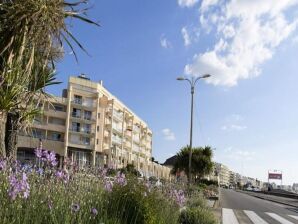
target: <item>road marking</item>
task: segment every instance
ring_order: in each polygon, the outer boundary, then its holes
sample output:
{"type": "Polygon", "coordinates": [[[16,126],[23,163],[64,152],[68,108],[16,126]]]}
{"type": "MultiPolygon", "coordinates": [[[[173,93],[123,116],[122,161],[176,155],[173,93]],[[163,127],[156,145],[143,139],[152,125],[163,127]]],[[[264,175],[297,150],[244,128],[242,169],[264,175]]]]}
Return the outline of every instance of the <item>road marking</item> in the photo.
{"type": "Polygon", "coordinates": [[[239,224],[239,223],[232,209],[222,208],[222,214],[223,220],[223,224],[239,224]]]}
{"type": "Polygon", "coordinates": [[[265,221],[254,212],[252,211],[244,210],[244,212],[254,224],[269,224],[265,221]]]}
{"type": "Polygon", "coordinates": [[[287,215],[290,217],[294,219],[298,220],[298,216],[291,215],[287,215]]]}
{"type": "Polygon", "coordinates": [[[276,214],[275,213],[271,213],[267,212],[265,213],[274,219],[278,221],[282,224],[293,224],[293,223],[276,214]]]}

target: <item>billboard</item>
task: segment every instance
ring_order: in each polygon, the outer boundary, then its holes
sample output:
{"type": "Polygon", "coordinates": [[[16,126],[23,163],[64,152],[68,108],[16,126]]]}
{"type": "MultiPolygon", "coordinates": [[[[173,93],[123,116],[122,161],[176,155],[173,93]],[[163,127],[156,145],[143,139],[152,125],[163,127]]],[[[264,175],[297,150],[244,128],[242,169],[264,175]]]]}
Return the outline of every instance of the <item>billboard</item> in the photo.
{"type": "Polygon", "coordinates": [[[282,173],[268,173],[268,179],[273,179],[282,180],[282,173]]]}

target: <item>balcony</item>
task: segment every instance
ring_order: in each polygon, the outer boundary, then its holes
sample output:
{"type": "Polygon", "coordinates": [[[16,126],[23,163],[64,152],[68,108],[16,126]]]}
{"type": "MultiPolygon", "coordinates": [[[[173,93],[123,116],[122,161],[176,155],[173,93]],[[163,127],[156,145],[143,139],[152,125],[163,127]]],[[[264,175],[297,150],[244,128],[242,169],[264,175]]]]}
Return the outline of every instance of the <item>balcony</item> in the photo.
{"type": "Polygon", "coordinates": [[[114,143],[118,145],[121,145],[122,144],[122,140],[118,139],[112,138],[112,143],[114,143]]]}
{"type": "Polygon", "coordinates": [[[75,127],[71,127],[69,130],[72,132],[83,134],[90,135],[94,135],[95,131],[94,133],[94,129],[83,128],[75,127]]]}
{"type": "Polygon", "coordinates": [[[91,102],[86,100],[79,99],[75,99],[71,101],[73,105],[74,103],[76,106],[77,107],[87,107],[89,111],[91,109],[95,110],[96,108],[96,104],[95,102],[91,102]]]}
{"type": "Polygon", "coordinates": [[[85,115],[84,113],[84,115],[80,113],[71,112],[73,113],[71,114],[72,118],[77,119],[79,119],[87,123],[90,123],[95,121],[95,118],[89,115],[85,115]]]}
{"type": "Polygon", "coordinates": [[[123,119],[123,113],[115,110],[113,110],[113,118],[118,119],[116,120],[122,121],[123,119]]]}
{"type": "Polygon", "coordinates": [[[81,119],[82,117],[81,113],[72,112],[72,116],[73,118],[77,118],[81,119]]]}
{"type": "Polygon", "coordinates": [[[76,141],[70,140],[69,143],[70,146],[77,148],[89,149],[93,149],[94,148],[94,144],[92,144],[89,142],[80,141],[76,141]]]}

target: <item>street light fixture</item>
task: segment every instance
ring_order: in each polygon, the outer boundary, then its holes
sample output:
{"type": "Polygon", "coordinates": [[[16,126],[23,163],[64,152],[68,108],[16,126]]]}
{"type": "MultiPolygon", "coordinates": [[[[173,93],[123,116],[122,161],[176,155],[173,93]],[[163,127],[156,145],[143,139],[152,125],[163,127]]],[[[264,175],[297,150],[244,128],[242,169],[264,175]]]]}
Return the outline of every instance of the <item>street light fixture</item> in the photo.
{"type": "Polygon", "coordinates": [[[188,183],[189,187],[192,181],[191,167],[192,151],[192,144],[193,126],[193,102],[195,86],[198,80],[208,78],[212,75],[209,74],[207,74],[197,77],[193,77],[190,79],[186,78],[182,76],[177,78],[178,81],[187,81],[190,83],[191,87],[191,117],[190,134],[190,141],[189,148],[190,146],[189,155],[189,176],[188,183]]]}

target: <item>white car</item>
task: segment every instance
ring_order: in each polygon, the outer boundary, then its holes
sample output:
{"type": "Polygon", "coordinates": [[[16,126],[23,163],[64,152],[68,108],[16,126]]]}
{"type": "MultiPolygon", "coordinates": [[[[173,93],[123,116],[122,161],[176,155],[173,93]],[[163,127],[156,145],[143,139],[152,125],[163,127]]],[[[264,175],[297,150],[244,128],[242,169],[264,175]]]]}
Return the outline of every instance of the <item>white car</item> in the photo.
{"type": "Polygon", "coordinates": [[[253,191],[258,192],[262,191],[258,188],[254,188],[253,191]]]}
{"type": "Polygon", "coordinates": [[[253,188],[251,187],[247,187],[246,190],[249,191],[253,191],[253,188]]]}

